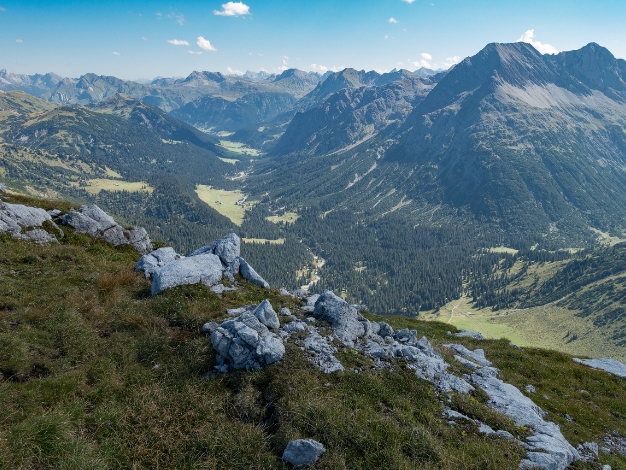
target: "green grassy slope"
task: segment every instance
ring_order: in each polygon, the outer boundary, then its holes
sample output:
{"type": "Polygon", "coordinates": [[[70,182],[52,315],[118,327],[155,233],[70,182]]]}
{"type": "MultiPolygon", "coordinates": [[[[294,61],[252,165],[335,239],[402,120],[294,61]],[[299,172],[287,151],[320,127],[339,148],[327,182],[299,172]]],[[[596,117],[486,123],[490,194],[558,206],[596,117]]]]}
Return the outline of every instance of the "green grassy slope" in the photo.
{"type": "MultiPolygon", "coordinates": [[[[367,359],[344,348],[338,355],[347,371],[326,376],[311,365],[293,343],[288,343],[285,359],[261,371],[211,375],[215,354],[200,328],[204,322],[224,319],[224,309],[269,299],[276,310],[283,305],[295,309],[294,300],[244,283],[244,288],[220,298],[202,286],[175,288],[151,299],[148,281],[132,269],[139,255],[69,231],[61,245],[41,246],[0,237],[0,405],[4,413],[0,425],[0,467],[85,469],[124,468],[284,468],[280,458],[289,439],[314,437],[328,448],[315,468],[515,469],[526,451],[512,442],[485,437],[472,425],[448,426],[432,387],[397,362],[394,371],[375,370],[367,359]]],[[[506,380],[521,388],[530,383],[538,389],[533,399],[548,412],[547,419],[557,422],[572,445],[591,440],[598,442],[611,431],[626,436],[626,381],[575,363],[565,354],[541,350],[521,350],[510,347],[506,341],[476,341],[465,339],[458,341],[471,348],[482,347],[506,380]]],[[[485,407],[483,395],[452,396],[452,408],[518,435],[526,432],[485,407]]],[[[450,341],[447,325],[397,317],[385,317],[395,328],[411,327],[426,335],[438,350],[451,357],[441,345],[450,341]]],[[[603,462],[618,468],[626,466],[626,457],[602,456],[603,462]]],[[[574,468],[596,468],[579,464],[574,468]]]]}

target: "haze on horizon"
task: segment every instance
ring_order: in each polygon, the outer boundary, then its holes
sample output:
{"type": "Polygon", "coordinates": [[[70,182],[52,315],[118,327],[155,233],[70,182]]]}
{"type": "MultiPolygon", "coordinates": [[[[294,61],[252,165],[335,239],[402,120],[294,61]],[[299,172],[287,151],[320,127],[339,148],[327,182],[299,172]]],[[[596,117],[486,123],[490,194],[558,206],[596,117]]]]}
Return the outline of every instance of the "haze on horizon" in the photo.
{"type": "Polygon", "coordinates": [[[231,74],[263,70],[273,74],[289,68],[321,72],[349,67],[382,72],[398,68],[413,70],[421,67],[446,69],[492,42],[530,41],[542,53],[577,49],[590,42],[600,43],[618,57],[626,58],[626,3],[615,0],[601,0],[597,2],[518,0],[504,3],[488,0],[465,2],[461,0],[362,0],[299,2],[280,0],[229,2],[222,1],[190,2],[139,1],[81,2],[0,0],[0,68],[27,74],[54,72],[60,75],[74,77],[90,72],[127,79],[152,78],[159,76],[185,76],[194,70],[208,70],[231,74]]]}

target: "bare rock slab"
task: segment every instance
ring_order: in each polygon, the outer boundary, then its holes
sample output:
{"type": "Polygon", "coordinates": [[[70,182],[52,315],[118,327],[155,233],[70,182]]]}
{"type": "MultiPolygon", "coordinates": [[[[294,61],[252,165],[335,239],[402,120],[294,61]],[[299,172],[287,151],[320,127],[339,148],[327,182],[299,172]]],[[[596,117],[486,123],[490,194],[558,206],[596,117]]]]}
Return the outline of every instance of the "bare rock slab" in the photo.
{"type": "Polygon", "coordinates": [[[584,364],[593,368],[600,369],[623,378],[626,378],[626,364],[616,360],[612,359],[605,358],[593,359],[582,359],[574,358],[574,361],[584,364]]]}
{"type": "Polygon", "coordinates": [[[209,254],[185,258],[171,262],[157,269],[153,273],[153,279],[151,288],[151,292],[153,296],[167,289],[181,285],[198,284],[200,283],[210,287],[220,282],[222,278],[222,265],[220,259],[215,255],[209,254]]]}

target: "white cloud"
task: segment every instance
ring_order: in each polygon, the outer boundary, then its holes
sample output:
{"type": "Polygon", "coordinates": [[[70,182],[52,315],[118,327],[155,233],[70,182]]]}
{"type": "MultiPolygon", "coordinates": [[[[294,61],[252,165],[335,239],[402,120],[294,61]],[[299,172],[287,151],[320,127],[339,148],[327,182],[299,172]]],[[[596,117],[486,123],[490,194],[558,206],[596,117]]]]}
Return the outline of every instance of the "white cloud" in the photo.
{"type": "Polygon", "coordinates": [[[393,24],[397,24],[398,22],[399,21],[392,17],[390,18],[389,18],[388,22],[393,24]]]}
{"type": "Polygon", "coordinates": [[[431,69],[433,68],[433,64],[432,63],[422,59],[422,60],[417,61],[413,61],[409,60],[408,62],[412,64],[417,67],[423,67],[431,69]]]}
{"type": "Polygon", "coordinates": [[[445,59],[447,60],[443,61],[443,65],[447,68],[449,68],[455,65],[461,61],[461,57],[459,56],[453,56],[445,59]]]}
{"type": "Polygon", "coordinates": [[[428,53],[422,53],[420,54],[423,59],[428,60],[432,60],[432,55],[428,53]]]}
{"type": "Polygon", "coordinates": [[[402,0],[403,2],[411,4],[415,2],[417,0],[402,0]]]}
{"type": "Polygon", "coordinates": [[[388,35],[384,35],[384,39],[388,39],[390,37],[388,35]]]}
{"type": "Polygon", "coordinates": [[[177,12],[172,12],[167,15],[167,19],[172,19],[176,21],[179,25],[183,26],[185,21],[184,14],[177,12]]]}
{"type": "Polygon", "coordinates": [[[323,65],[311,64],[311,67],[313,70],[320,71],[323,73],[324,73],[329,70],[328,67],[327,67],[323,65]]]}
{"type": "Polygon", "coordinates": [[[0,6],[0,12],[6,12],[6,8],[0,6]]]}
{"type": "Polygon", "coordinates": [[[204,52],[200,51],[193,51],[189,50],[188,53],[192,55],[200,55],[204,52]]]}
{"type": "Polygon", "coordinates": [[[141,37],[142,40],[147,42],[149,40],[145,37],[141,37]]]}
{"type": "Polygon", "coordinates": [[[220,16],[230,16],[234,17],[238,16],[249,15],[250,13],[250,7],[241,2],[229,2],[222,5],[222,11],[214,10],[213,14],[220,16]]]}
{"type": "Polygon", "coordinates": [[[116,52],[111,52],[113,55],[120,56],[121,54],[122,53],[116,52]]]}
{"type": "Polygon", "coordinates": [[[176,46],[190,46],[189,42],[185,40],[173,39],[166,41],[169,43],[176,46]]]}
{"type": "Polygon", "coordinates": [[[534,47],[542,54],[557,54],[559,51],[554,47],[548,44],[542,44],[541,42],[533,40],[534,36],[534,29],[530,29],[525,32],[516,42],[523,42],[531,44],[534,47]]]}
{"type": "Polygon", "coordinates": [[[238,70],[232,69],[229,65],[226,69],[227,73],[234,75],[244,75],[244,72],[238,70]]]}
{"type": "Polygon", "coordinates": [[[16,39],[15,41],[18,43],[22,43],[24,42],[23,39],[16,39]]]}
{"type": "Polygon", "coordinates": [[[197,46],[206,51],[212,51],[214,52],[218,50],[215,47],[211,45],[210,41],[201,36],[200,35],[197,39],[197,46]]]}

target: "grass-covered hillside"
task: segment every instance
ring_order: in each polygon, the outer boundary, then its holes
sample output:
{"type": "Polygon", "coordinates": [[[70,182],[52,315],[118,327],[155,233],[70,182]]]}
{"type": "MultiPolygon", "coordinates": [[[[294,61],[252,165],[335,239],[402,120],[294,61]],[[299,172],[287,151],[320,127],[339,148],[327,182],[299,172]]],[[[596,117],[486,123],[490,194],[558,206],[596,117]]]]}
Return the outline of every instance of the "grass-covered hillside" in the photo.
{"type": "MultiPolygon", "coordinates": [[[[153,469],[287,468],[280,458],[288,441],[298,438],[315,438],[327,448],[315,468],[474,469],[516,469],[526,452],[517,442],[480,435],[475,424],[463,422],[451,427],[442,415],[444,397],[437,396],[431,384],[421,380],[399,360],[391,371],[376,369],[370,360],[351,349],[341,349],[337,356],[347,370],[326,375],[313,366],[293,342],[287,342],[285,359],[260,371],[213,375],[215,352],[201,328],[205,322],[225,319],[225,309],[269,299],[276,311],[284,305],[299,313],[299,301],[237,280],[242,288],[219,297],[203,286],[179,287],[150,298],[150,283],[133,268],[139,256],[129,249],[115,247],[64,228],[66,235],[59,245],[42,246],[0,236],[0,444],[0,467],[10,469],[153,469]]],[[[591,440],[602,444],[605,437],[626,436],[626,381],[573,362],[569,355],[545,350],[513,348],[507,341],[481,341],[453,338],[471,349],[482,347],[504,380],[523,390],[530,383],[537,389],[530,397],[548,413],[546,419],[557,423],[572,446],[591,440]]],[[[451,408],[522,438],[528,433],[486,406],[483,392],[464,396],[451,394],[451,408]]],[[[452,352],[440,346],[450,341],[448,325],[399,317],[384,317],[394,328],[416,328],[453,364],[452,352]]],[[[601,463],[626,468],[625,456],[600,454],[601,463]]],[[[29,200],[28,204],[68,209],[57,202],[29,200]]],[[[601,468],[600,463],[577,463],[572,468],[601,468]]],[[[459,365],[452,365],[453,373],[463,373],[459,365]]]]}

